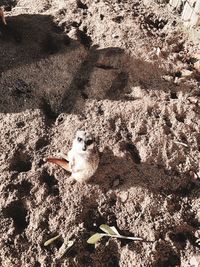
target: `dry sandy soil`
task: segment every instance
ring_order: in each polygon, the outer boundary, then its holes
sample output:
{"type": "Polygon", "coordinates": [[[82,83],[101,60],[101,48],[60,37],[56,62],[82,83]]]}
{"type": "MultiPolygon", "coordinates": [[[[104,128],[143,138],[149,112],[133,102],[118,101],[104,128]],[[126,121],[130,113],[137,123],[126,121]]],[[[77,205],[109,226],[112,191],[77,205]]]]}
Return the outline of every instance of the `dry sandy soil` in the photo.
{"type": "Polygon", "coordinates": [[[198,267],[199,245],[195,242],[200,235],[200,93],[199,87],[200,73],[194,67],[198,59],[198,44],[200,39],[197,30],[195,36],[185,30],[179,20],[179,13],[170,11],[164,1],[130,0],[41,0],[6,0],[0,2],[5,7],[8,26],[0,25],[0,215],[0,267],[47,267],[51,266],[86,267],[176,267],[198,267]],[[101,155],[100,167],[89,184],[70,183],[68,174],[64,170],[42,161],[45,156],[56,155],[61,151],[66,153],[69,149],[75,133],[78,128],[84,128],[92,132],[96,138],[101,155]],[[103,223],[115,226],[124,235],[143,237],[144,242],[133,242],[106,238],[102,239],[96,248],[86,242],[92,234],[99,231],[99,226],[103,223]],[[74,246],[60,260],[57,255],[65,237],[74,241],[74,246]],[[43,242],[58,234],[62,235],[60,239],[46,248],[43,242]]]}

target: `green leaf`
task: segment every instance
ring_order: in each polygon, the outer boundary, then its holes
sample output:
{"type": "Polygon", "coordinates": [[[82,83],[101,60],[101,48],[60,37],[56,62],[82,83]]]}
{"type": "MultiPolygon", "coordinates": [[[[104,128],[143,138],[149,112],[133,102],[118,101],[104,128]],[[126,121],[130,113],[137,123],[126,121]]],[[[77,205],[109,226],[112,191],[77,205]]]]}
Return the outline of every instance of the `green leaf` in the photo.
{"type": "Polygon", "coordinates": [[[114,231],[116,235],[120,235],[118,231],[115,227],[116,226],[111,226],[110,228],[114,231]]]}
{"type": "Polygon", "coordinates": [[[59,235],[56,236],[48,240],[44,243],[44,246],[48,246],[49,245],[59,238],[61,236],[59,235]]]}
{"type": "Polygon", "coordinates": [[[119,235],[115,233],[117,232],[112,229],[112,228],[105,224],[102,224],[100,227],[101,230],[110,235],[119,235]]]}
{"type": "Polygon", "coordinates": [[[103,234],[97,233],[93,235],[87,240],[87,243],[91,244],[95,244],[102,238],[103,234]]]}

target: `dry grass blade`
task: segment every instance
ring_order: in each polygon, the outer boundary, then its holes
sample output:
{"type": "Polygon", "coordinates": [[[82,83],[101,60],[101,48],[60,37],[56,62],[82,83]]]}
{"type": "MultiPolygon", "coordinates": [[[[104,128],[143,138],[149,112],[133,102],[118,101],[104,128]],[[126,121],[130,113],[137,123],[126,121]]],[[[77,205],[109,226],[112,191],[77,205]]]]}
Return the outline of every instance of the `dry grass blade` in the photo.
{"type": "Polygon", "coordinates": [[[59,250],[58,256],[57,257],[58,259],[62,258],[69,249],[74,245],[74,241],[69,241],[71,240],[64,242],[59,250]]]}
{"type": "Polygon", "coordinates": [[[188,145],[182,142],[178,141],[173,141],[174,143],[182,145],[186,147],[188,147],[188,145]]]}
{"type": "Polygon", "coordinates": [[[139,237],[129,237],[120,235],[116,228],[113,226],[111,226],[111,227],[105,224],[102,224],[100,227],[101,230],[105,232],[105,234],[101,233],[96,233],[90,237],[87,241],[87,243],[91,244],[95,244],[104,236],[118,238],[123,239],[127,239],[135,241],[143,241],[143,239],[139,237]]]}
{"type": "Polygon", "coordinates": [[[56,236],[48,240],[44,243],[44,246],[48,246],[49,245],[59,238],[61,236],[59,235],[56,236]]]}
{"type": "Polygon", "coordinates": [[[117,232],[113,231],[113,229],[107,225],[106,224],[102,224],[100,227],[101,230],[110,235],[119,235],[119,233],[117,234],[115,233],[117,232]]]}
{"type": "Polygon", "coordinates": [[[105,234],[96,233],[90,237],[87,241],[88,244],[96,244],[104,235],[105,234]]]}

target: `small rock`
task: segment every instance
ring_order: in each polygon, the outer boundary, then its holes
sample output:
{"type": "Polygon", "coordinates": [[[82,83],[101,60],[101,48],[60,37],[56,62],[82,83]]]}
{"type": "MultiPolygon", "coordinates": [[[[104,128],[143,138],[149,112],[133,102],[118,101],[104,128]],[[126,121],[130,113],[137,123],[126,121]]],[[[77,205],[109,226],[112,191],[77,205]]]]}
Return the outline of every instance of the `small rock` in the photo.
{"type": "Polygon", "coordinates": [[[166,81],[170,82],[173,81],[173,77],[169,75],[163,75],[162,78],[166,81]]]}
{"type": "Polygon", "coordinates": [[[144,97],[144,90],[141,90],[143,89],[139,86],[134,86],[136,87],[132,87],[132,95],[136,98],[140,98],[144,97]]]}
{"type": "Polygon", "coordinates": [[[180,84],[180,79],[177,77],[175,77],[174,82],[176,84],[180,84]]]}
{"type": "Polygon", "coordinates": [[[162,56],[162,52],[160,48],[158,47],[154,47],[154,50],[153,48],[155,55],[156,53],[157,57],[161,57],[162,56]]]}
{"type": "Polygon", "coordinates": [[[127,201],[129,194],[128,192],[122,192],[120,195],[121,202],[124,203],[127,201]]]}
{"type": "Polygon", "coordinates": [[[189,101],[190,102],[196,104],[198,101],[197,97],[192,96],[187,98],[189,101]]]}
{"type": "Polygon", "coordinates": [[[196,256],[198,255],[194,256],[190,259],[190,266],[193,267],[200,267],[200,256],[196,256]]]}
{"type": "Polygon", "coordinates": [[[184,70],[181,71],[182,75],[182,77],[186,77],[191,76],[193,72],[189,70],[184,69],[184,70]]]}
{"type": "Polygon", "coordinates": [[[200,71],[200,60],[198,60],[198,61],[194,63],[194,67],[199,73],[200,71]]]}
{"type": "Polygon", "coordinates": [[[200,230],[195,231],[195,234],[194,234],[197,239],[199,239],[200,237],[200,230]]]}
{"type": "Polygon", "coordinates": [[[74,28],[71,30],[70,31],[68,34],[69,37],[74,40],[78,40],[78,36],[77,29],[74,28]]]}

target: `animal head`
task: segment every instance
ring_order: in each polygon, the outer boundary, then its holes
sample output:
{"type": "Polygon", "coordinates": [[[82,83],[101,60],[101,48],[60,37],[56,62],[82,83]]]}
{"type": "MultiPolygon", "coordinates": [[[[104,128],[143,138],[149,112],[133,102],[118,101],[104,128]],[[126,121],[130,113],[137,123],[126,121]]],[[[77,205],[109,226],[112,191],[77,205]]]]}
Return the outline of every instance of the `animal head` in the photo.
{"type": "Polygon", "coordinates": [[[73,149],[76,150],[77,153],[81,153],[82,154],[90,152],[94,147],[95,146],[95,142],[93,137],[89,132],[82,130],[78,130],[76,134],[75,138],[73,142],[73,149]]]}

